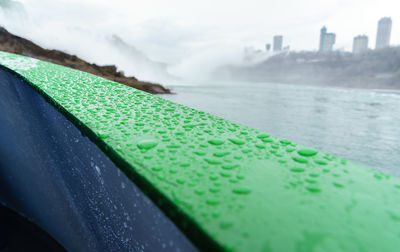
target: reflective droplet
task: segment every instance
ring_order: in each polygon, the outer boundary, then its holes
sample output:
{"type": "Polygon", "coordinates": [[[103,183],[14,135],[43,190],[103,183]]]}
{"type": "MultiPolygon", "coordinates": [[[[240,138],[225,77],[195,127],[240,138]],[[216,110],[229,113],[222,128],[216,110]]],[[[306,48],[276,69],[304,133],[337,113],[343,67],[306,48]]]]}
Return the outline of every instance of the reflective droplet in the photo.
{"type": "Polygon", "coordinates": [[[232,222],[228,222],[224,221],[226,222],[221,222],[220,224],[220,228],[223,229],[228,229],[232,227],[233,225],[233,223],[232,222]]]}
{"type": "Polygon", "coordinates": [[[195,192],[197,195],[203,195],[204,194],[204,190],[200,189],[196,189],[195,192]]]}
{"type": "Polygon", "coordinates": [[[228,140],[234,144],[238,145],[242,145],[246,142],[244,141],[239,139],[229,138],[228,140]]]}
{"type": "Polygon", "coordinates": [[[260,139],[271,137],[270,136],[269,134],[268,134],[261,134],[256,137],[260,139]]]}
{"type": "Polygon", "coordinates": [[[213,154],[213,156],[218,157],[223,157],[230,154],[230,152],[217,152],[213,154]]]}
{"type": "Polygon", "coordinates": [[[105,133],[101,133],[97,135],[101,138],[99,139],[103,139],[103,140],[109,137],[109,135],[105,133]]]}
{"type": "Polygon", "coordinates": [[[234,189],[233,188],[233,193],[237,194],[241,194],[243,195],[251,193],[251,189],[243,187],[239,187],[234,189]]]}
{"type": "Polygon", "coordinates": [[[291,141],[290,141],[286,139],[282,139],[281,141],[280,139],[280,143],[283,145],[287,145],[291,144],[291,141]]]}
{"type": "Polygon", "coordinates": [[[307,190],[313,193],[317,193],[322,191],[321,190],[319,187],[315,186],[309,186],[305,188],[307,189],[307,190]]]}
{"type": "Polygon", "coordinates": [[[209,187],[209,191],[213,193],[216,193],[220,191],[220,189],[215,187],[211,187],[210,189],[209,187]]]}
{"type": "Polygon", "coordinates": [[[293,167],[295,168],[291,168],[290,171],[300,173],[300,172],[304,172],[306,170],[304,168],[298,167],[293,167]]]}
{"type": "Polygon", "coordinates": [[[223,144],[224,142],[225,141],[214,139],[216,140],[209,140],[208,142],[209,144],[218,146],[223,144]]]}
{"type": "Polygon", "coordinates": [[[208,205],[213,205],[211,206],[217,205],[221,202],[217,199],[207,199],[206,202],[208,205]]]}
{"type": "Polygon", "coordinates": [[[314,160],[315,163],[319,165],[327,165],[328,163],[326,161],[322,160],[314,160]]]}
{"type": "Polygon", "coordinates": [[[295,162],[302,163],[306,163],[309,161],[307,159],[299,157],[294,157],[292,158],[295,162]]]}
{"type": "Polygon", "coordinates": [[[142,140],[137,143],[138,148],[141,149],[142,149],[146,150],[154,148],[158,144],[156,140],[154,139],[144,139],[142,140]]]}
{"type": "Polygon", "coordinates": [[[164,168],[160,167],[156,166],[158,167],[153,167],[152,170],[156,172],[160,171],[164,168]]]}
{"type": "Polygon", "coordinates": [[[255,146],[259,149],[264,149],[267,147],[265,145],[259,144],[255,144],[255,146]]]}
{"type": "Polygon", "coordinates": [[[345,186],[341,184],[336,182],[333,182],[333,185],[338,188],[342,188],[345,186]]]}
{"type": "Polygon", "coordinates": [[[240,166],[237,164],[228,164],[226,165],[222,165],[222,169],[229,170],[231,170],[240,166]]]}
{"type": "Polygon", "coordinates": [[[308,157],[316,155],[319,152],[313,149],[302,149],[298,151],[298,153],[299,155],[308,157]]]}
{"type": "Polygon", "coordinates": [[[204,160],[208,163],[214,165],[222,164],[222,162],[218,160],[214,159],[205,158],[204,160]]]}
{"type": "Polygon", "coordinates": [[[178,178],[176,181],[178,182],[176,183],[183,184],[185,183],[185,180],[182,178],[178,178]]]}

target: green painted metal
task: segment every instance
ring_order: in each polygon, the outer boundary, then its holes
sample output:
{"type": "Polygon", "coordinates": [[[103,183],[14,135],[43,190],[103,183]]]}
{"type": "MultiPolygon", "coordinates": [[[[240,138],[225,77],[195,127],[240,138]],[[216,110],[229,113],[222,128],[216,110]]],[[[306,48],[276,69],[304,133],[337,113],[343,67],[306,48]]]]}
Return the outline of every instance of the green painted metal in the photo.
{"type": "Polygon", "coordinates": [[[53,64],[7,53],[0,53],[0,64],[18,74],[28,82],[69,118],[105,152],[136,184],[140,186],[165,213],[203,250],[254,251],[398,251],[400,247],[400,179],[366,168],[340,158],[295,144],[285,139],[280,139],[247,127],[201,112],[90,74],[53,64]]]}

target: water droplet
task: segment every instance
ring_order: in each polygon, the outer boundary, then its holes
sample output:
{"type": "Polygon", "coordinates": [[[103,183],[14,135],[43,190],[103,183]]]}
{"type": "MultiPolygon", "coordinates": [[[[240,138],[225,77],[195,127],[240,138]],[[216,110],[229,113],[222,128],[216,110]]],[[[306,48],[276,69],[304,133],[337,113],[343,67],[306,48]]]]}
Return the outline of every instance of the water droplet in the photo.
{"type": "Polygon", "coordinates": [[[299,155],[308,157],[316,155],[319,152],[313,149],[302,149],[298,151],[298,153],[299,155]]]}
{"type": "Polygon", "coordinates": [[[256,147],[260,149],[264,149],[267,147],[261,144],[255,144],[256,147]]]}
{"type": "Polygon", "coordinates": [[[210,175],[209,179],[213,181],[217,180],[218,178],[218,176],[214,174],[212,175],[210,175]]]}
{"type": "Polygon", "coordinates": [[[317,193],[322,191],[321,190],[319,187],[315,186],[309,186],[305,188],[307,189],[307,190],[313,193],[317,193]]]}
{"type": "Polygon", "coordinates": [[[269,138],[262,138],[262,140],[261,138],[262,142],[266,143],[270,143],[274,141],[273,140],[269,138]]]}
{"type": "Polygon", "coordinates": [[[261,134],[256,137],[260,139],[266,138],[269,138],[271,136],[268,134],[261,134]]]}
{"type": "Polygon", "coordinates": [[[223,157],[230,154],[230,152],[217,152],[213,154],[213,156],[218,157],[223,157]]]}
{"type": "Polygon", "coordinates": [[[280,139],[280,143],[283,145],[287,145],[291,144],[291,141],[290,141],[286,139],[282,139],[281,141],[280,139]]]}
{"type": "Polygon", "coordinates": [[[208,163],[214,165],[222,164],[222,162],[218,160],[214,159],[205,158],[204,160],[208,163]]]}
{"type": "Polygon", "coordinates": [[[209,206],[210,205],[214,206],[219,204],[221,202],[217,199],[207,199],[206,202],[209,206]]]}
{"type": "Polygon", "coordinates": [[[233,193],[238,194],[245,195],[251,193],[251,189],[243,187],[240,187],[233,189],[233,193]]]}
{"type": "Polygon", "coordinates": [[[231,222],[225,221],[220,223],[220,228],[223,229],[228,229],[232,227],[233,225],[233,223],[231,222]]]}
{"type": "Polygon", "coordinates": [[[345,186],[341,184],[336,182],[333,182],[333,185],[338,188],[342,188],[345,186]]]}
{"type": "Polygon", "coordinates": [[[204,194],[204,190],[200,189],[196,189],[195,192],[197,195],[203,195],[204,194]]]}
{"type": "Polygon", "coordinates": [[[229,138],[228,140],[234,144],[238,145],[242,145],[246,142],[244,141],[239,139],[229,138]]]}
{"type": "Polygon", "coordinates": [[[291,168],[290,171],[300,173],[300,172],[304,172],[306,170],[304,168],[300,167],[293,167],[295,168],[291,168]]]}
{"type": "Polygon", "coordinates": [[[397,214],[391,211],[387,211],[391,219],[394,221],[400,222],[400,214],[397,214]]]}
{"type": "Polygon", "coordinates": [[[229,170],[231,170],[240,166],[237,164],[228,164],[226,165],[222,165],[222,169],[229,170]]]}
{"type": "Polygon", "coordinates": [[[305,181],[311,184],[313,184],[317,183],[317,181],[313,179],[307,178],[306,177],[305,181]]]}
{"type": "Polygon", "coordinates": [[[158,167],[153,167],[152,170],[156,172],[160,171],[164,168],[160,167],[156,166],[158,167]]]}
{"type": "Polygon", "coordinates": [[[307,159],[299,157],[294,157],[292,158],[295,162],[302,163],[306,163],[309,161],[307,159]]]}
{"type": "Polygon", "coordinates": [[[326,161],[322,160],[314,160],[315,163],[319,165],[327,165],[328,163],[326,161]]]}
{"type": "Polygon", "coordinates": [[[236,177],[239,179],[244,179],[244,175],[240,174],[239,173],[236,177]]]}
{"type": "Polygon", "coordinates": [[[170,144],[172,145],[168,145],[167,148],[172,149],[176,149],[182,147],[180,145],[174,144],[170,144]]]}
{"type": "Polygon", "coordinates": [[[221,176],[226,177],[230,177],[231,175],[231,174],[227,172],[223,172],[223,171],[219,173],[221,176]]]}
{"type": "Polygon", "coordinates": [[[216,193],[220,191],[220,189],[215,187],[211,187],[210,189],[209,187],[209,191],[213,193],[216,193]]]}
{"type": "Polygon", "coordinates": [[[178,178],[176,181],[178,182],[176,183],[183,184],[185,183],[185,180],[182,178],[178,178]]]}
{"type": "Polygon", "coordinates": [[[138,148],[141,149],[148,150],[154,148],[158,144],[156,140],[154,139],[144,139],[140,141],[137,144],[138,148]]]}
{"type": "Polygon", "coordinates": [[[97,135],[101,138],[99,139],[103,139],[103,140],[109,137],[109,135],[105,133],[100,133],[97,135]]]}
{"type": "Polygon", "coordinates": [[[215,140],[209,140],[208,143],[212,145],[218,146],[223,144],[225,142],[221,140],[213,139],[215,140]]]}

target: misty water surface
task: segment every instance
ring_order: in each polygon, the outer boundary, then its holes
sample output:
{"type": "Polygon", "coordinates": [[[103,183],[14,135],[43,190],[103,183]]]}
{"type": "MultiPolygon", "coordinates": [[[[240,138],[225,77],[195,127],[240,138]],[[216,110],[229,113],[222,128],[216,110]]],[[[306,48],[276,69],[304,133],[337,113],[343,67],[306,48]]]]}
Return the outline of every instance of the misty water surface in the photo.
{"type": "Polygon", "coordinates": [[[385,172],[400,177],[400,92],[362,89],[350,89],[264,83],[224,83],[190,84],[186,83],[171,86],[176,95],[163,95],[166,99],[198,109],[264,131],[273,135],[288,139],[296,143],[328,152],[385,172]]]}

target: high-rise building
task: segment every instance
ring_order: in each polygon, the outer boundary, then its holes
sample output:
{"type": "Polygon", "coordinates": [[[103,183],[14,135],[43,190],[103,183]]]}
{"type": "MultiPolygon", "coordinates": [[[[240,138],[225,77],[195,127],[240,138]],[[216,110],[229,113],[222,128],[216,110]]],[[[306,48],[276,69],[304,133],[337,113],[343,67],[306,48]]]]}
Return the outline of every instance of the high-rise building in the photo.
{"type": "Polygon", "coordinates": [[[354,54],[358,54],[363,52],[367,50],[368,50],[368,36],[364,35],[359,35],[355,37],[354,36],[353,45],[353,52],[354,54]]]}
{"type": "Polygon", "coordinates": [[[376,49],[387,47],[390,45],[391,30],[392,26],[392,21],[390,17],[384,17],[379,20],[378,25],[376,41],[376,49]]]}
{"type": "Polygon", "coordinates": [[[271,48],[271,44],[267,43],[269,44],[266,44],[266,51],[268,51],[269,52],[271,48]]]}
{"type": "Polygon", "coordinates": [[[319,51],[324,53],[328,53],[332,52],[333,48],[334,43],[335,45],[336,38],[336,34],[334,33],[327,33],[327,29],[324,25],[324,27],[322,27],[320,35],[320,42],[319,51]]]}
{"type": "Polygon", "coordinates": [[[276,51],[280,51],[282,50],[283,40],[283,36],[279,35],[273,37],[273,51],[278,52],[276,51]]]}

